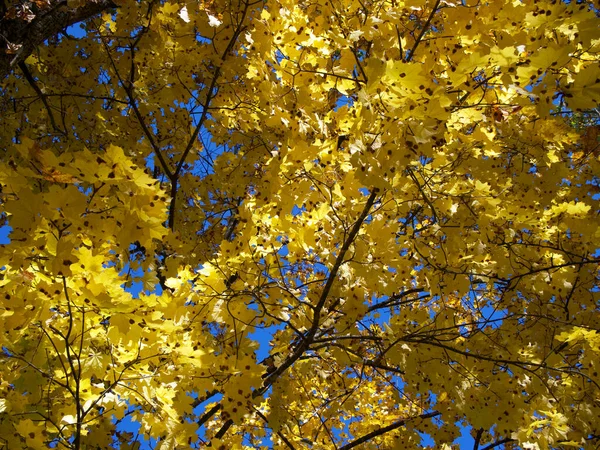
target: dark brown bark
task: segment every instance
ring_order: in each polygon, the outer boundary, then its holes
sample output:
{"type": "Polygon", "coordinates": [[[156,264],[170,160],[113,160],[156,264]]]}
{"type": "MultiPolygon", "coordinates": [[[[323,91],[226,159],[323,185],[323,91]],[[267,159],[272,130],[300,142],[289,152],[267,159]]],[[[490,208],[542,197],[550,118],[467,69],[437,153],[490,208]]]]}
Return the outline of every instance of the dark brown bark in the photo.
{"type": "Polygon", "coordinates": [[[34,2],[22,1],[7,7],[8,0],[1,0],[0,11],[0,80],[3,79],[31,54],[36,47],[72,25],[83,21],[117,6],[112,0],[88,0],[76,7],[69,7],[66,0],[48,0],[47,4],[39,8],[34,2]]]}

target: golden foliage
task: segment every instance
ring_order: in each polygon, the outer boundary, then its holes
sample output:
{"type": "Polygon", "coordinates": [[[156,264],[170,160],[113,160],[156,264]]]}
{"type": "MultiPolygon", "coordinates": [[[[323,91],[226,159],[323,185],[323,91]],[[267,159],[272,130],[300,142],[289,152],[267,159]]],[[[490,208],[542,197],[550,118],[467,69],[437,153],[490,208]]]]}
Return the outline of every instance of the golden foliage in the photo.
{"type": "Polygon", "coordinates": [[[599,179],[598,116],[579,128],[563,117],[598,110],[600,66],[597,11],[580,2],[499,0],[491,2],[429,0],[201,2],[121,0],[117,7],[46,43],[1,82],[0,123],[3,151],[0,161],[0,206],[9,240],[0,247],[0,448],[138,448],[153,439],[157,448],[422,448],[424,433],[440,448],[449,448],[469,428],[476,449],[512,443],[523,448],[596,447],[600,436],[600,316],[598,308],[599,179]],[[140,425],[139,434],[130,433],[129,420],[140,425]]]}

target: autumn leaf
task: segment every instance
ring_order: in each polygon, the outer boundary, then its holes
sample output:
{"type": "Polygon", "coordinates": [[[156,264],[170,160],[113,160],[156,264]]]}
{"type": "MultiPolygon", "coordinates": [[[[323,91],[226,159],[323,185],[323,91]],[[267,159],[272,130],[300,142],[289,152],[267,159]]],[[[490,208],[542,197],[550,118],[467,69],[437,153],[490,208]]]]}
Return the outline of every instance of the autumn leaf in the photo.
{"type": "Polygon", "coordinates": [[[600,390],[598,176],[598,13],[585,2],[446,1],[408,0],[403,2],[187,1],[41,1],[18,1],[2,12],[0,52],[0,134],[4,146],[0,158],[0,438],[6,448],[172,448],[252,449],[453,448],[531,448],[594,447],[597,443],[600,390]]]}

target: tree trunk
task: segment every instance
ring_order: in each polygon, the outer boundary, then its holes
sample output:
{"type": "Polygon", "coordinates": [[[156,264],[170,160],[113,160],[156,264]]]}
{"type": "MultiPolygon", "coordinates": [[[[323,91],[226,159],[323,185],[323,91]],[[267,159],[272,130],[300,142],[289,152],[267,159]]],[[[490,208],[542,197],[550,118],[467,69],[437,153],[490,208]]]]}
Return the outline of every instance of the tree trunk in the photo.
{"type": "Polygon", "coordinates": [[[32,2],[28,1],[19,1],[9,6],[7,0],[2,0],[0,7],[0,80],[4,79],[20,62],[25,60],[37,46],[73,24],[83,21],[109,9],[117,7],[113,0],[88,0],[75,7],[69,7],[66,0],[49,0],[32,2]]]}

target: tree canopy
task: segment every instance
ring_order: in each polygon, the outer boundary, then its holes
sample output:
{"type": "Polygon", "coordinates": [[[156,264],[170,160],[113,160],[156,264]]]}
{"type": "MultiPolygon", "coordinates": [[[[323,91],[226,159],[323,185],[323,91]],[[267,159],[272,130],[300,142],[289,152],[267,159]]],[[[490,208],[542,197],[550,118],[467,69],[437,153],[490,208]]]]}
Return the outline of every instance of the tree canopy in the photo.
{"type": "Polygon", "coordinates": [[[476,450],[512,445],[521,449],[597,448],[600,438],[599,173],[600,21],[592,3],[572,1],[466,0],[20,0],[0,7],[0,216],[7,239],[0,249],[0,449],[200,448],[360,449],[451,448],[460,439],[476,450]]]}

